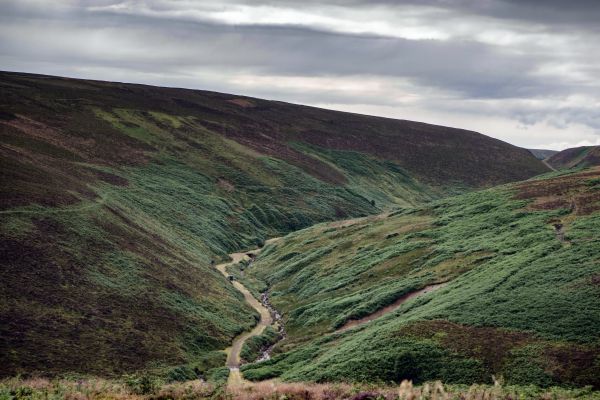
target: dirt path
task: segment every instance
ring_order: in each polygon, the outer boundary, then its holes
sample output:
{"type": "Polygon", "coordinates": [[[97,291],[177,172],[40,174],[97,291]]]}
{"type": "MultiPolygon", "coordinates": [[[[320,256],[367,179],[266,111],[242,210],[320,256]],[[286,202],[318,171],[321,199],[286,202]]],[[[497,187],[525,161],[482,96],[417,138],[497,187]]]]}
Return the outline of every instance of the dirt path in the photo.
{"type": "MultiPolygon", "coordinates": [[[[240,356],[243,345],[250,338],[262,334],[265,328],[274,323],[271,311],[257,299],[250,292],[243,284],[238,281],[231,281],[235,288],[242,293],[247,303],[251,305],[260,315],[260,321],[251,331],[245,332],[237,336],[234,340],[231,347],[226,349],[227,357],[226,365],[230,370],[227,386],[230,388],[235,387],[250,386],[253,382],[246,381],[243,377],[239,369],[241,362],[240,356]]],[[[400,305],[409,300],[444,287],[448,283],[441,283],[427,286],[417,291],[404,295],[393,303],[361,319],[349,321],[344,325],[335,332],[342,332],[353,327],[367,323],[397,309],[400,305]]],[[[216,267],[228,280],[230,275],[226,270],[228,266],[236,264],[243,260],[250,260],[250,255],[255,256],[259,254],[262,249],[254,249],[230,254],[232,261],[216,265],[216,267]]],[[[326,226],[338,228],[351,226],[363,221],[384,219],[389,216],[389,211],[378,215],[331,222],[326,226]]],[[[265,244],[269,244],[277,241],[282,238],[278,237],[267,240],[265,244]]]]}
{"type": "MultiPolygon", "coordinates": [[[[235,288],[242,293],[246,302],[252,306],[260,315],[260,321],[251,331],[245,332],[237,336],[234,340],[231,347],[226,349],[227,355],[227,360],[226,365],[230,370],[230,374],[228,380],[228,386],[243,385],[245,382],[239,370],[241,361],[240,355],[244,342],[251,337],[260,335],[266,327],[272,324],[273,320],[270,312],[261,302],[256,299],[244,285],[237,281],[231,282],[235,288]]],[[[233,253],[229,254],[233,261],[217,265],[216,268],[227,278],[229,277],[226,268],[243,260],[250,259],[249,254],[257,255],[261,249],[256,249],[243,252],[233,253]]],[[[266,241],[266,244],[273,243],[281,238],[273,238],[266,241]]]]}
{"type": "Polygon", "coordinates": [[[348,227],[364,221],[376,221],[384,219],[389,216],[391,212],[385,212],[375,215],[369,215],[371,216],[352,218],[353,219],[340,220],[327,223],[327,227],[334,228],[339,228],[348,227]]]}
{"type": "Polygon", "coordinates": [[[542,163],[552,170],[553,171],[557,171],[557,169],[555,168],[546,161],[548,160],[542,160],[542,163]]]}
{"type": "Polygon", "coordinates": [[[367,316],[360,319],[347,321],[343,326],[336,331],[336,333],[342,332],[354,327],[370,322],[384,315],[396,310],[398,308],[404,303],[409,300],[417,297],[421,295],[435,291],[447,285],[446,283],[429,285],[424,288],[407,294],[401,297],[393,303],[367,316]]]}
{"type": "Polygon", "coordinates": [[[0,211],[0,214],[50,214],[71,213],[83,211],[89,209],[96,207],[100,207],[104,205],[108,196],[107,194],[99,196],[99,200],[92,202],[88,204],[79,205],[62,207],[63,208],[48,208],[36,210],[4,210],[0,211]]]}

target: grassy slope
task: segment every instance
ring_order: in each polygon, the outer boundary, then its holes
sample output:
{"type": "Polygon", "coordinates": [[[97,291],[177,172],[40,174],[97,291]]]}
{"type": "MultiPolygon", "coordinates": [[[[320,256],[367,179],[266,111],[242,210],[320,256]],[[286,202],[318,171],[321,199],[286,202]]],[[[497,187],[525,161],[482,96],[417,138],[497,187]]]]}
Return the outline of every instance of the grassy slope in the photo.
{"type": "Polygon", "coordinates": [[[600,165],[600,146],[584,146],[582,147],[570,148],[557,153],[548,158],[548,163],[557,169],[579,168],[600,165]]]}
{"type": "Polygon", "coordinates": [[[236,334],[254,324],[256,316],[224,279],[210,267],[211,259],[222,258],[232,250],[259,245],[264,239],[323,221],[375,213],[388,206],[418,204],[449,192],[528,177],[546,169],[527,152],[472,132],[401,121],[354,115],[216,93],[8,73],[1,73],[0,124],[1,209],[0,250],[3,274],[0,280],[0,352],[7,355],[0,364],[0,376],[39,371],[52,374],[70,371],[107,374],[157,366],[190,363],[202,369],[221,357],[211,351],[224,348],[236,334]]]}
{"type": "Polygon", "coordinates": [[[504,376],[509,382],[521,384],[534,383],[538,385],[567,384],[600,386],[600,243],[597,233],[600,228],[600,168],[565,174],[555,173],[544,178],[444,199],[423,207],[405,210],[383,219],[370,218],[350,226],[336,228],[323,224],[291,234],[264,250],[257,261],[245,271],[247,283],[260,290],[270,286],[271,303],[284,314],[288,338],[278,345],[280,354],[269,361],[245,367],[244,374],[249,379],[260,379],[276,376],[289,380],[313,380],[392,381],[441,379],[446,382],[490,382],[492,374],[504,376]],[[348,320],[362,317],[392,302],[404,294],[438,282],[449,282],[446,287],[406,302],[397,310],[373,322],[343,333],[333,331],[348,320]],[[553,224],[564,224],[564,242],[555,234],[553,224]]]}

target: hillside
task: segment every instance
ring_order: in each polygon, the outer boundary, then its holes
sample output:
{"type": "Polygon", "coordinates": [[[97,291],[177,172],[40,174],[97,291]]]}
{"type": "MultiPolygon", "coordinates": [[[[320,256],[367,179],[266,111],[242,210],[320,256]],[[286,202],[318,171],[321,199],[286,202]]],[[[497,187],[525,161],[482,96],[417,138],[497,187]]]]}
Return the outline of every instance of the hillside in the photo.
{"type": "Polygon", "coordinates": [[[293,381],[371,381],[398,382],[406,378],[418,382],[438,379],[450,383],[492,382],[492,374],[512,384],[600,386],[600,237],[600,168],[566,174],[554,172],[541,178],[440,200],[424,206],[404,209],[391,213],[339,223],[322,224],[291,234],[264,249],[256,261],[241,274],[231,270],[256,292],[268,290],[271,303],[283,314],[288,338],[277,344],[273,359],[243,368],[245,378],[255,380],[277,377],[293,381]]]}
{"type": "Polygon", "coordinates": [[[0,249],[2,268],[0,314],[0,375],[77,372],[107,375],[148,368],[188,365],[203,373],[212,367],[225,365],[224,354],[215,351],[227,347],[235,336],[255,324],[257,315],[210,262],[225,259],[230,251],[261,245],[265,239],[325,221],[375,214],[391,206],[411,207],[451,193],[523,179],[548,170],[527,151],[473,132],[413,122],[364,116],[218,93],[13,73],[0,73],[0,116],[1,210],[0,249]]]}
{"type": "Polygon", "coordinates": [[[585,146],[583,147],[569,148],[554,155],[547,159],[547,162],[553,167],[557,169],[564,169],[594,166],[600,165],[600,146],[585,146]]]}
{"type": "Polygon", "coordinates": [[[540,160],[543,160],[548,158],[552,156],[557,153],[559,152],[555,150],[535,149],[528,149],[534,156],[540,160]]]}

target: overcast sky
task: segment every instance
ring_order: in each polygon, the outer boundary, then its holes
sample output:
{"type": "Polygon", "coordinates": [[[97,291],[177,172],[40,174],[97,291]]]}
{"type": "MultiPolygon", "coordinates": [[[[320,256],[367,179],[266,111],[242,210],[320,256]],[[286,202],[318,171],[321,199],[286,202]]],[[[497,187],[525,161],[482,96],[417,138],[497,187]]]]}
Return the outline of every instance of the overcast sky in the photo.
{"type": "Polygon", "coordinates": [[[175,1],[157,0],[0,0],[0,69],[78,77],[204,89],[255,96],[348,111],[421,121],[470,129],[525,147],[559,149],[581,145],[600,144],[600,1],[596,0],[374,0],[255,0],[179,0],[175,1]]]}

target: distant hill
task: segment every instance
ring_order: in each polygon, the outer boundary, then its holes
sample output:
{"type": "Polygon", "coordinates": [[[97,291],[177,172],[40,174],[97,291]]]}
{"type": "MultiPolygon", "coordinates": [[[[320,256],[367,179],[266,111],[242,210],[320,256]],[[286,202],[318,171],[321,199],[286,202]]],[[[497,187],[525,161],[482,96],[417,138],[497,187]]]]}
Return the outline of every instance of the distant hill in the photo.
{"type": "Polygon", "coordinates": [[[224,364],[222,349],[228,347],[233,337],[254,324],[256,315],[211,263],[225,258],[230,251],[262,245],[263,240],[324,221],[375,214],[388,207],[418,205],[449,194],[528,178],[549,170],[527,151],[474,132],[414,122],[365,116],[214,92],[73,79],[17,73],[0,73],[0,214],[0,262],[2,266],[0,309],[0,376],[39,371],[47,375],[68,372],[113,374],[146,368],[191,364],[198,371],[224,364]]]}
{"type": "Polygon", "coordinates": [[[548,158],[557,153],[559,152],[555,150],[534,149],[528,149],[534,156],[540,160],[543,160],[548,158]]]}
{"type": "Polygon", "coordinates": [[[600,217],[600,167],[575,172],[541,178],[448,198],[387,215],[331,224],[321,224],[289,235],[268,246],[240,279],[255,290],[269,290],[271,304],[282,313],[288,337],[275,346],[273,359],[241,368],[246,378],[254,380],[277,378],[290,381],[397,382],[407,378],[417,383],[434,380],[456,383],[492,382],[492,375],[510,384],[600,386],[600,217]]]}
{"type": "Polygon", "coordinates": [[[562,151],[552,156],[546,160],[550,165],[557,169],[565,169],[579,167],[586,167],[600,165],[600,146],[585,146],[581,147],[571,148],[562,151]]]}

